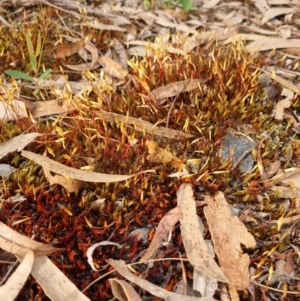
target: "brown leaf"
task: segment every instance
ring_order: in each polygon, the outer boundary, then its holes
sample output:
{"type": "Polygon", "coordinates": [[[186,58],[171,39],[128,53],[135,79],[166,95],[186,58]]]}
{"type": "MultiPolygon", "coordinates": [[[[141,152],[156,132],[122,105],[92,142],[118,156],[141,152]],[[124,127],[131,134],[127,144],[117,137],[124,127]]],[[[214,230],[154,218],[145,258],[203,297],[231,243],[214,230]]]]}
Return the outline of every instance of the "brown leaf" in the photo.
{"type": "Polygon", "coordinates": [[[38,133],[30,133],[28,134],[22,134],[15,137],[7,141],[0,144],[0,159],[4,157],[6,155],[11,152],[18,151],[20,151],[35,139],[40,136],[42,135],[38,133]]]}
{"type": "Polygon", "coordinates": [[[120,260],[118,260],[108,259],[107,261],[112,267],[116,269],[117,272],[123,276],[123,277],[139,286],[143,289],[149,292],[153,295],[163,299],[167,301],[217,301],[213,298],[207,297],[196,297],[178,294],[171,292],[168,291],[145,280],[133,274],[128,270],[126,265],[124,261],[120,260]]]}
{"type": "Polygon", "coordinates": [[[142,301],[142,300],[132,286],[126,282],[122,280],[116,279],[118,278],[112,278],[114,279],[109,279],[109,281],[111,285],[112,292],[115,298],[116,298],[121,301],[142,301]]]}
{"type": "Polygon", "coordinates": [[[202,79],[188,79],[190,80],[179,81],[168,84],[165,86],[160,87],[153,90],[151,92],[148,96],[150,99],[153,98],[157,100],[162,99],[164,99],[170,97],[175,96],[181,93],[191,91],[195,89],[199,88],[199,85],[204,83],[205,81],[202,79]]]}
{"type": "Polygon", "coordinates": [[[26,108],[26,104],[22,101],[16,100],[11,100],[13,101],[6,102],[0,101],[0,120],[16,120],[24,118],[28,116],[26,108]]]}
{"type": "Polygon", "coordinates": [[[91,34],[89,34],[89,35],[85,37],[74,43],[69,44],[61,46],[56,47],[51,49],[48,49],[43,52],[43,56],[56,58],[56,59],[60,58],[64,58],[76,53],[90,41],[93,35],[91,34]]]}
{"type": "Polygon", "coordinates": [[[106,56],[103,56],[98,59],[98,63],[103,66],[104,73],[115,78],[122,80],[124,80],[128,74],[128,71],[123,68],[122,65],[116,62],[110,58],[106,56]]]}
{"type": "Polygon", "coordinates": [[[202,235],[196,211],[196,206],[195,201],[193,196],[193,192],[191,184],[182,184],[179,189],[177,193],[178,204],[180,209],[180,216],[181,231],[183,243],[190,263],[200,272],[212,278],[219,280],[219,281],[228,283],[229,281],[215,261],[208,250],[202,235]]]}
{"type": "Polygon", "coordinates": [[[7,301],[11,301],[15,300],[18,295],[23,287],[27,279],[31,272],[34,261],[34,255],[32,251],[28,250],[27,251],[25,256],[21,262],[21,263],[16,270],[10,277],[4,285],[0,286],[0,296],[5,296],[5,300],[7,301]]]}
{"type": "Polygon", "coordinates": [[[187,166],[177,157],[167,150],[159,147],[155,141],[147,141],[146,143],[148,150],[149,155],[147,157],[148,160],[152,162],[165,164],[168,163],[173,166],[179,170],[181,170],[187,166]]]}
{"type": "Polygon", "coordinates": [[[22,151],[22,156],[23,156],[33,161],[42,166],[47,168],[47,169],[56,173],[70,178],[88,182],[105,183],[109,183],[113,182],[124,181],[143,173],[154,172],[154,170],[147,170],[137,173],[130,175],[119,175],[105,174],[82,170],[77,169],[66,166],[48,158],[28,151],[22,151]]]}
{"type": "Polygon", "coordinates": [[[248,248],[253,248],[256,244],[254,237],[249,233],[243,223],[236,217],[232,213],[227,203],[223,193],[219,192],[213,197],[208,196],[204,197],[207,202],[208,206],[203,209],[207,220],[214,245],[214,250],[218,257],[220,265],[224,273],[232,285],[233,283],[239,290],[246,289],[250,283],[249,266],[250,260],[248,255],[243,253],[240,244],[244,245],[248,248]]]}
{"type": "Polygon", "coordinates": [[[162,243],[167,236],[168,234],[179,220],[180,215],[179,214],[179,209],[180,208],[176,207],[171,210],[165,214],[165,215],[160,221],[156,229],[156,232],[147,250],[144,254],[139,261],[141,262],[149,260],[161,246],[162,243]]]}
{"type": "Polygon", "coordinates": [[[31,274],[36,280],[43,289],[45,293],[51,300],[56,301],[90,301],[90,299],[85,296],[56,266],[46,256],[43,256],[35,258],[31,273],[31,274]]]}
{"type": "Polygon", "coordinates": [[[62,250],[62,249],[53,247],[33,240],[25,236],[20,234],[14,230],[5,225],[4,223],[0,222],[0,247],[4,250],[10,253],[23,257],[27,254],[28,250],[31,250],[35,256],[41,256],[50,254],[57,251],[62,250]]]}

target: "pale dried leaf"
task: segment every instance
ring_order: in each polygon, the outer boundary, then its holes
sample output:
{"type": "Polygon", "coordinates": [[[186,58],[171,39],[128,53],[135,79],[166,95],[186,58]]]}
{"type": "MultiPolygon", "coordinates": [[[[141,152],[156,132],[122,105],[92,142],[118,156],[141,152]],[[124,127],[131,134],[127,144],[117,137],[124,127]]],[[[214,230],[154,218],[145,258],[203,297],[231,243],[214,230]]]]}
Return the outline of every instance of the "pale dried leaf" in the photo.
{"type": "Polygon", "coordinates": [[[28,117],[26,106],[24,102],[22,101],[16,100],[12,100],[14,101],[6,102],[0,101],[0,120],[16,120],[28,117]]]}
{"type": "MultiPolygon", "coordinates": [[[[291,82],[278,75],[273,71],[274,72],[270,72],[266,70],[262,70],[264,73],[274,80],[282,85],[282,86],[287,88],[287,89],[292,91],[297,94],[300,94],[300,88],[296,85],[295,85],[291,82]]],[[[300,43],[299,44],[298,48],[299,46],[300,48],[300,43]]],[[[300,40],[298,41],[300,42],[300,40]]]]}
{"type": "Polygon", "coordinates": [[[113,122],[120,121],[124,123],[126,125],[134,125],[135,129],[135,130],[149,133],[154,135],[163,136],[169,138],[178,140],[181,139],[185,139],[193,137],[192,135],[185,133],[181,131],[171,129],[157,126],[146,121],[141,120],[141,119],[128,116],[126,116],[111,112],[107,112],[102,110],[99,114],[99,118],[109,122],[113,122]]]}
{"type": "Polygon", "coordinates": [[[195,269],[194,268],[193,275],[193,290],[197,290],[202,296],[213,297],[213,296],[218,288],[218,284],[217,280],[209,277],[199,272],[195,269]]]}
{"type": "Polygon", "coordinates": [[[204,197],[208,206],[203,209],[207,220],[214,245],[214,250],[218,257],[221,268],[224,273],[229,280],[231,284],[235,285],[238,289],[246,289],[250,283],[249,267],[250,261],[249,256],[243,253],[240,245],[242,244],[248,248],[253,248],[256,244],[254,237],[249,233],[243,223],[236,217],[232,213],[227,203],[223,193],[219,192],[213,198],[209,196],[204,197]]]}
{"type": "Polygon", "coordinates": [[[177,193],[177,197],[178,203],[180,210],[180,219],[182,239],[189,261],[193,266],[197,270],[205,275],[217,280],[228,283],[229,281],[215,261],[211,255],[206,245],[202,235],[196,211],[196,206],[195,201],[193,196],[193,192],[191,184],[182,184],[179,189],[177,193]]]}
{"type": "Polygon", "coordinates": [[[49,182],[50,185],[54,185],[57,184],[62,186],[70,193],[78,191],[84,184],[84,182],[76,179],[69,179],[63,176],[58,175],[52,176],[50,172],[50,170],[43,166],[43,169],[45,176],[49,182]]]}
{"type": "Polygon", "coordinates": [[[80,292],[78,288],[45,256],[42,256],[35,258],[31,273],[31,274],[39,284],[42,288],[44,292],[51,300],[56,301],[91,301],[84,294],[80,292]]]}
{"type": "Polygon", "coordinates": [[[70,65],[66,64],[65,66],[70,69],[72,70],[79,71],[83,71],[92,70],[100,66],[97,64],[99,57],[98,51],[96,47],[91,43],[88,43],[83,47],[91,53],[92,59],[90,63],[81,64],[75,65],[70,65]]]}
{"type": "Polygon", "coordinates": [[[32,117],[35,118],[39,117],[52,115],[57,114],[61,114],[70,112],[78,109],[78,105],[77,105],[76,101],[72,100],[70,101],[64,100],[60,100],[56,99],[58,100],[40,101],[34,103],[34,107],[32,111],[32,117]]]}
{"type": "Polygon", "coordinates": [[[255,0],[255,6],[259,9],[261,13],[263,13],[270,8],[266,0],[255,0]]]}
{"type": "Polygon", "coordinates": [[[128,270],[124,261],[120,260],[118,260],[108,259],[107,261],[112,267],[116,269],[117,272],[123,276],[123,277],[139,286],[153,295],[168,301],[217,301],[213,298],[209,297],[196,297],[178,294],[171,292],[168,291],[149,282],[133,274],[128,270]]]}
{"type": "Polygon", "coordinates": [[[175,207],[164,215],[164,216],[160,221],[156,229],[156,232],[147,250],[144,254],[139,261],[141,262],[149,260],[156,252],[161,246],[164,240],[167,238],[168,234],[179,220],[180,216],[179,213],[179,208],[175,207]]]}
{"type": "Polygon", "coordinates": [[[98,63],[103,66],[104,73],[115,78],[122,80],[124,80],[128,74],[128,71],[123,68],[122,65],[116,62],[110,58],[106,56],[103,56],[98,59],[98,63]]]}
{"type": "Polygon", "coordinates": [[[6,155],[11,152],[17,151],[21,151],[25,147],[34,140],[42,134],[38,133],[29,133],[27,134],[22,134],[15,137],[7,141],[0,144],[0,159],[1,159],[6,155]]]}
{"type": "Polygon", "coordinates": [[[0,248],[12,254],[21,256],[21,257],[25,256],[29,249],[33,252],[35,256],[39,256],[48,255],[54,252],[62,250],[62,249],[53,247],[33,240],[25,236],[20,234],[14,230],[5,225],[4,223],[0,222],[0,248]]]}
{"type": "Polygon", "coordinates": [[[92,37],[92,34],[90,34],[85,37],[74,43],[69,44],[61,46],[56,47],[51,49],[48,49],[43,52],[43,56],[46,57],[52,57],[57,59],[60,58],[64,58],[72,55],[76,53],[90,41],[92,37]]]}
{"type": "Polygon", "coordinates": [[[119,249],[120,249],[125,245],[121,245],[117,243],[108,241],[104,241],[97,243],[93,244],[88,248],[86,253],[87,257],[87,260],[89,264],[94,271],[98,271],[95,267],[94,265],[92,256],[95,249],[101,246],[105,246],[110,245],[115,246],[119,249]]]}
{"type": "Polygon", "coordinates": [[[220,1],[221,0],[204,0],[203,3],[203,8],[210,9],[215,7],[220,1]]]}
{"type": "Polygon", "coordinates": [[[281,95],[286,97],[283,99],[282,99],[276,103],[275,114],[275,119],[278,120],[283,120],[284,114],[284,109],[286,109],[290,107],[293,99],[294,97],[294,93],[288,89],[287,88],[283,88],[281,95]]]}
{"type": "Polygon", "coordinates": [[[109,281],[111,285],[112,292],[115,298],[116,298],[121,301],[142,301],[138,294],[133,288],[133,287],[126,282],[122,280],[120,280],[116,278],[111,278],[113,279],[109,279],[109,281]]]}
{"type": "Polygon", "coordinates": [[[264,37],[259,40],[255,41],[246,46],[246,49],[250,52],[263,51],[277,49],[288,48],[295,47],[299,48],[300,46],[300,40],[298,39],[292,39],[276,38],[264,37]]]}
{"type": "Polygon", "coordinates": [[[5,296],[5,301],[12,301],[16,298],[23,287],[27,279],[31,272],[34,261],[34,255],[32,251],[31,250],[27,250],[25,257],[21,260],[21,263],[16,270],[10,277],[4,285],[0,286],[0,296],[5,296]]]}
{"type": "Polygon", "coordinates": [[[31,152],[26,151],[22,151],[22,156],[23,156],[48,169],[51,171],[69,178],[89,182],[104,183],[108,183],[128,180],[129,179],[143,173],[154,172],[154,170],[147,170],[137,173],[130,175],[119,175],[105,174],[88,171],[80,170],[66,166],[48,158],[31,152]]]}
{"type": "Polygon", "coordinates": [[[183,170],[186,166],[179,158],[174,155],[169,151],[158,146],[156,142],[154,141],[147,141],[146,143],[148,150],[149,156],[148,154],[147,158],[150,162],[159,163],[165,164],[168,163],[179,170],[183,170]]]}
{"type": "MultiPolygon", "coordinates": [[[[153,90],[152,90],[148,96],[148,98],[157,99],[155,100],[163,99],[174,96],[176,96],[181,93],[186,92],[192,91],[193,90],[199,88],[199,85],[204,83],[205,81],[201,79],[188,79],[190,80],[179,81],[168,84],[165,86],[160,87],[153,90]]],[[[204,90],[206,89],[204,86],[204,90]]]]}
{"type": "Polygon", "coordinates": [[[270,20],[276,17],[276,16],[290,14],[290,13],[294,13],[296,11],[292,8],[281,7],[277,7],[275,8],[271,8],[265,12],[265,13],[262,19],[261,24],[262,25],[269,21],[270,20]]]}

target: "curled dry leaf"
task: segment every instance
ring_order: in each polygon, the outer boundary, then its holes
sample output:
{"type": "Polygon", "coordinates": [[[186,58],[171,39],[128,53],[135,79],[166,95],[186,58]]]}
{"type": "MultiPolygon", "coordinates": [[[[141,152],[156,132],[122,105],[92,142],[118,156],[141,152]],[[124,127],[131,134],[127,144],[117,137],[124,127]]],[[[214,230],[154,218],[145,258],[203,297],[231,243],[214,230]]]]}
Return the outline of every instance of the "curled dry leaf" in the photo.
{"type": "Polygon", "coordinates": [[[116,279],[118,278],[112,278],[114,279],[109,279],[109,281],[111,285],[112,292],[115,298],[116,298],[121,301],[142,301],[138,294],[133,288],[133,287],[126,282],[122,280],[116,279]]]}
{"type": "Polygon", "coordinates": [[[28,250],[31,250],[35,256],[39,256],[48,255],[54,252],[62,250],[61,248],[55,248],[51,246],[32,240],[26,236],[22,235],[5,225],[4,223],[0,222],[0,248],[10,253],[23,257],[27,254],[28,250]]]}
{"type": "Polygon", "coordinates": [[[229,281],[215,261],[211,255],[208,249],[201,233],[202,233],[198,219],[196,211],[196,206],[195,201],[193,196],[193,192],[191,184],[182,184],[179,189],[177,193],[178,204],[180,209],[180,216],[181,231],[183,243],[190,263],[200,272],[214,279],[224,282],[228,283],[229,281]]]}
{"type": "Polygon", "coordinates": [[[87,43],[84,47],[85,49],[91,53],[91,55],[92,59],[90,63],[86,63],[77,65],[70,65],[66,64],[66,67],[72,70],[77,71],[81,71],[92,70],[100,66],[97,64],[99,57],[98,51],[96,47],[91,43],[87,43]]]}
{"type": "Polygon", "coordinates": [[[76,53],[90,41],[93,35],[91,33],[85,37],[74,43],[69,44],[61,46],[56,47],[51,49],[48,49],[43,52],[43,56],[56,58],[56,59],[60,58],[64,58],[76,53]]]}
{"type": "Polygon", "coordinates": [[[217,301],[213,298],[209,297],[196,297],[185,295],[173,293],[168,291],[149,282],[133,274],[128,270],[126,265],[124,261],[118,260],[108,259],[107,262],[120,274],[125,278],[130,281],[139,286],[153,295],[168,301],[217,301]]]}
{"type": "Polygon", "coordinates": [[[34,107],[32,111],[31,111],[33,119],[34,118],[51,115],[58,114],[62,114],[76,110],[78,107],[77,103],[73,100],[69,101],[63,100],[61,101],[57,99],[57,100],[42,101],[34,102],[34,107]]]}
{"type": "Polygon", "coordinates": [[[51,185],[57,184],[62,186],[70,193],[78,191],[84,184],[84,182],[76,179],[69,179],[63,176],[59,175],[52,176],[49,169],[43,166],[43,169],[45,176],[49,182],[50,186],[51,185]]]}
{"type": "Polygon", "coordinates": [[[103,66],[104,73],[115,78],[122,80],[124,80],[128,74],[128,71],[123,68],[122,65],[116,62],[110,58],[105,56],[103,56],[98,59],[98,63],[103,66]]]}
{"type": "MultiPolygon", "coordinates": [[[[204,83],[205,81],[202,79],[188,79],[190,80],[179,81],[168,84],[165,86],[160,87],[153,90],[152,90],[148,96],[148,98],[157,100],[164,99],[166,98],[175,96],[181,93],[191,91],[195,89],[199,88],[199,85],[204,83]]],[[[206,88],[204,85],[204,90],[206,90],[206,88]]]]}
{"type": "Polygon", "coordinates": [[[227,203],[223,193],[219,192],[213,198],[209,196],[204,197],[208,206],[203,209],[207,220],[214,245],[214,250],[218,257],[222,270],[231,283],[240,290],[245,289],[249,286],[250,282],[249,268],[250,260],[248,255],[243,253],[240,245],[242,244],[248,248],[253,248],[256,244],[254,237],[249,233],[243,223],[236,217],[232,213],[227,203]]]}
{"type": "Polygon", "coordinates": [[[0,286],[0,296],[5,296],[5,300],[7,301],[11,301],[15,300],[27,280],[27,279],[31,272],[34,261],[34,255],[32,251],[31,250],[27,250],[25,257],[21,260],[21,263],[16,270],[10,277],[4,285],[0,286]]]}
{"type": "Polygon", "coordinates": [[[104,246],[111,245],[115,246],[119,249],[120,249],[125,245],[121,245],[117,243],[108,241],[103,241],[98,243],[97,243],[90,246],[87,251],[87,260],[89,264],[94,271],[98,271],[95,267],[93,261],[92,255],[95,249],[99,247],[100,246],[104,246]]]}
{"type": "Polygon", "coordinates": [[[17,120],[23,118],[28,117],[26,106],[26,103],[22,101],[17,100],[13,100],[9,102],[6,102],[0,101],[0,120],[17,120]]]}
{"type": "Polygon", "coordinates": [[[33,161],[42,166],[47,168],[47,169],[56,173],[70,178],[88,182],[105,183],[109,183],[127,180],[140,174],[150,172],[156,172],[153,170],[147,170],[137,173],[130,175],[119,175],[105,174],[88,171],[80,170],[66,166],[48,158],[28,151],[22,151],[22,156],[23,156],[33,161]]]}
{"type": "Polygon", "coordinates": [[[2,158],[9,153],[15,151],[20,151],[30,143],[38,137],[42,135],[38,133],[30,133],[28,134],[22,134],[15,137],[7,141],[0,144],[0,159],[2,158]]]}
{"type": "Polygon", "coordinates": [[[279,120],[283,120],[284,114],[284,109],[290,108],[292,101],[294,97],[294,93],[290,90],[286,88],[283,88],[281,95],[286,97],[283,99],[282,99],[276,103],[275,114],[275,119],[279,120]]]}
{"type": "MultiPolygon", "coordinates": [[[[34,262],[32,267],[31,274],[39,284],[42,288],[45,293],[51,300],[56,301],[90,301],[90,299],[85,296],[55,265],[51,262],[49,258],[44,256],[34,258],[34,262]]],[[[20,261],[21,257],[17,256],[20,261]]]]}
{"type": "Polygon", "coordinates": [[[178,140],[181,139],[187,139],[193,137],[193,135],[188,134],[181,131],[171,129],[157,126],[141,119],[128,116],[126,116],[111,112],[107,112],[102,110],[101,111],[99,115],[99,118],[109,122],[113,122],[120,121],[124,123],[126,125],[133,125],[135,128],[135,130],[150,133],[150,134],[169,138],[178,140]]]}
{"type": "Polygon", "coordinates": [[[168,234],[179,220],[180,215],[179,214],[179,208],[177,207],[169,211],[160,221],[156,229],[156,232],[147,250],[144,254],[139,261],[141,262],[149,260],[161,246],[163,241],[168,235],[168,234]]]}
{"type": "Polygon", "coordinates": [[[168,163],[179,170],[183,170],[186,166],[180,159],[167,150],[160,147],[159,147],[155,141],[147,141],[146,143],[148,150],[149,155],[147,157],[148,160],[152,162],[166,164],[168,163]]]}

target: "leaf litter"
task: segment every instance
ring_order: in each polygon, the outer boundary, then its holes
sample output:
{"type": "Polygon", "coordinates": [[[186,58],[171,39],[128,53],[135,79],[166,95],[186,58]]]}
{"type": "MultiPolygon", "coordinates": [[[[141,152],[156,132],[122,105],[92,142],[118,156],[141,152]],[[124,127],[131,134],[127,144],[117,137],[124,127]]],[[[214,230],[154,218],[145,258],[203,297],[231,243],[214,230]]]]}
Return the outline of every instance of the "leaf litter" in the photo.
{"type": "MultiPolygon", "coordinates": [[[[172,46],[168,45],[169,53],[177,53],[186,54],[195,47],[218,39],[221,44],[225,39],[225,43],[232,42],[232,34],[236,34],[237,39],[250,41],[246,47],[250,51],[264,51],[280,47],[285,55],[292,51],[299,54],[299,41],[294,38],[297,28],[293,5],[298,3],[294,1],[268,1],[258,0],[246,4],[238,2],[232,3],[229,11],[226,3],[222,1],[209,1],[201,5],[196,2],[197,14],[188,14],[176,13],[172,10],[172,18],[168,18],[167,9],[163,12],[159,9],[148,12],[140,9],[140,13],[133,14],[132,9],[126,6],[121,6],[112,7],[106,4],[105,8],[85,6],[69,0],[62,5],[59,1],[52,1],[50,5],[47,1],[40,1],[41,3],[55,7],[59,10],[81,17],[79,13],[72,11],[74,9],[81,11],[86,9],[89,14],[94,14],[103,18],[107,18],[111,24],[99,24],[99,29],[112,30],[123,32],[127,36],[128,53],[135,54],[132,45],[142,42],[142,36],[135,29],[137,22],[144,21],[148,24],[150,33],[155,32],[161,33],[166,32],[173,28],[195,33],[193,37],[190,37],[180,44],[173,39],[172,46]],[[207,32],[200,34],[195,29],[197,25],[205,24],[207,32]],[[134,35],[134,41],[130,45],[130,35],[134,35]],[[245,6],[250,7],[249,13],[245,12],[245,6]],[[210,17],[210,22],[206,22],[208,13],[210,17]],[[123,12],[122,16],[116,12],[123,12]],[[260,34],[254,36],[252,32],[260,34]],[[125,11],[132,12],[126,15],[125,11]],[[261,28],[256,27],[259,23],[261,28]],[[284,26],[289,27],[284,30],[284,26]]],[[[222,221],[227,218],[224,222],[227,226],[222,229],[217,228],[222,224],[215,217],[210,219],[206,216],[209,229],[214,241],[214,245],[220,248],[220,244],[225,238],[230,240],[234,246],[231,254],[227,249],[227,253],[222,249],[217,255],[221,270],[227,277],[229,282],[240,288],[246,286],[248,280],[248,257],[241,253],[240,244],[252,246],[248,240],[243,240],[247,235],[243,224],[238,224],[242,231],[240,240],[233,240],[230,234],[228,222],[236,219],[230,213],[226,200],[218,194],[213,197],[206,196],[207,207],[203,210],[208,214],[212,208],[225,208],[226,217],[219,212],[219,216],[222,221]],[[229,271],[221,268],[226,267],[226,258],[223,254],[237,256],[233,258],[241,258],[241,264],[236,267],[241,269],[242,277],[238,281],[234,275],[228,276],[229,271]],[[226,233],[221,231],[227,229],[226,233]]],[[[277,175],[264,173],[265,188],[275,189],[284,198],[294,199],[298,194],[298,169],[290,170],[284,168],[284,174],[277,165],[273,172],[277,175]],[[285,186],[276,185],[280,183],[285,186]]],[[[33,118],[40,116],[46,116],[54,114],[64,114],[78,109],[78,102],[64,100],[62,104],[57,100],[53,101],[32,102],[30,107],[26,106],[32,114],[33,118]]],[[[175,139],[192,137],[182,131],[176,131],[172,129],[160,127],[140,119],[119,114],[119,120],[142,131],[175,139]]],[[[293,92],[299,95],[299,87],[287,77],[288,72],[284,73],[275,65],[270,68],[262,70],[272,79],[293,92]]],[[[152,257],[161,244],[162,240],[174,227],[179,217],[179,206],[174,210],[172,219],[162,224],[162,229],[157,228],[158,240],[148,256],[152,257]]],[[[89,43],[90,35],[87,35],[88,39],[83,37],[77,44],[62,46],[53,50],[48,49],[45,51],[52,51],[58,57],[63,58],[77,53],[89,43]]],[[[83,95],[95,87],[104,84],[100,81],[90,82],[82,82],[79,87],[76,82],[64,81],[64,85],[59,88],[59,93],[63,93],[64,86],[68,85],[78,92],[78,95],[83,95]]],[[[45,277],[45,281],[41,284],[52,300],[60,300],[70,300],[75,295],[69,294],[60,294],[60,289],[56,290],[58,294],[51,296],[54,284],[53,275],[45,277]],[[47,287],[47,280],[51,286],[47,287]]],[[[118,61],[104,64],[109,67],[103,70],[107,75],[122,80],[127,76],[127,71],[119,66],[118,61]]],[[[151,91],[167,98],[180,94],[178,88],[182,83],[175,82],[168,86],[161,86],[151,91]],[[176,93],[171,91],[175,89],[176,93]],[[171,88],[169,93],[168,88],[171,88]]],[[[277,102],[276,113],[276,118],[282,120],[295,96],[288,96],[288,103],[284,103],[284,99],[277,102]]],[[[178,162],[181,168],[185,162],[179,157],[173,156],[171,152],[167,153],[161,150],[164,155],[158,161],[164,164],[170,162],[178,162]]],[[[274,219],[270,223],[290,224],[298,220],[299,216],[287,216],[282,218],[274,219]]],[[[56,168],[65,172],[55,161],[43,161],[38,157],[31,157],[47,166],[52,167],[52,171],[56,173],[56,168]]],[[[265,144],[261,143],[259,151],[260,152],[258,166],[262,170],[268,170],[263,161],[265,157],[264,150],[265,144]]],[[[4,148],[3,156],[11,152],[23,149],[32,139],[21,145],[4,148]]],[[[187,188],[180,186],[177,196],[186,196],[194,202],[191,191],[186,192],[187,188]]],[[[194,204],[186,208],[192,215],[197,230],[202,231],[196,220],[194,204]]],[[[19,113],[9,116],[12,119],[27,117],[26,107],[22,107],[19,113]]],[[[115,120],[117,114],[110,112],[103,112],[102,120],[115,120]]],[[[276,278],[279,282],[282,278],[283,270],[279,260],[275,271],[280,276],[276,278]]],[[[90,27],[98,27],[91,16],[85,16],[89,21],[90,27]]],[[[68,169],[64,176],[76,175],[77,171],[68,169]]],[[[81,67],[91,69],[95,63],[94,54],[91,65],[86,64],[81,67]]],[[[175,295],[162,294],[169,300],[177,300],[175,295]]],[[[26,1],[17,1],[12,5],[26,6],[26,1]]],[[[189,225],[192,229],[192,222],[187,220],[187,225],[182,225],[183,229],[189,225]]],[[[14,27],[3,18],[4,26],[14,27]]],[[[120,264],[117,268],[124,273],[124,265],[120,264]]],[[[10,1],[2,1],[2,5],[11,5],[10,1]]],[[[142,50],[138,55],[145,56],[147,51],[142,50]]],[[[157,287],[150,287],[149,291],[154,293],[157,287]]],[[[32,256],[28,255],[28,269],[32,256]]],[[[230,287],[230,291],[233,295],[234,287],[230,287]]],[[[185,242],[186,248],[190,251],[186,240],[185,242]]],[[[208,257],[211,263],[216,261],[208,257]]],[[[67,283],[67,277],[61,283],[67,283]]],[[[54,85],[49,81],[44,84],[54,85]]],[[[59,276],[59,269],[54,272],[59,276]]],[[[26,150],[23,154],[30,156],[26,150]]],[[[201,243],[201,251],[205,250],[201,243]]],[[[101,174],[103,180],[106,174],[101,174]]],[[[297,213],[297,208],[291,212],[297,213]]],[[[202,237],[202,232],[196,233],[202,237]]],[[[27,256],[30,252],[25,253],[21,252],[27,256]]],[[[102,57],[103,63],[106,57],[102,57]]],[[[288,71],[289,67],[283,67],[288,71]]],[[[182,212],[182,218],[186,214],[182,212]]],[[[45,256],[39,258],[45,260],[45,256]]],[[[195,89],[191,87],[188,91],[195,89]]],[[[208,298],[202,300],[213,300],[208,298]]],[[[73,189],[71,184],[70,191],[73,189]]],[[[264,207],[265,203],[260,204],[264,207]]],[[[110,262],[116,265],[114,261],[110,262]]],[[[127,294],[127,288],[124,293],[127,294]]]]}

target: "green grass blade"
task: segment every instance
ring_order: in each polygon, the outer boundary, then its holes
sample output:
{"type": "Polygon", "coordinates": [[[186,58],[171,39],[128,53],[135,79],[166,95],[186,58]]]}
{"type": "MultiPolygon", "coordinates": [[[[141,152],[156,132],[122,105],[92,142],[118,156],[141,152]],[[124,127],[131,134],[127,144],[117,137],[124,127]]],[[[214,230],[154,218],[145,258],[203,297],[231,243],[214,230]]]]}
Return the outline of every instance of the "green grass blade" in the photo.
{"type": "Polygon", "coordinates": [[[52,69],[48,69],[42,73],[39,77],[39,80],[43,80],[47,78],[51,73],[53,70],[52,69]]]}
{"type": "Polygon", "coordinates": [[[20,71],[14,70],[8,69],[10,70],[5,70],[4,73],[12,77],[19,79],[21,79],[34,82],[35,80],[34,78],[27,74],[20,71]]]}

